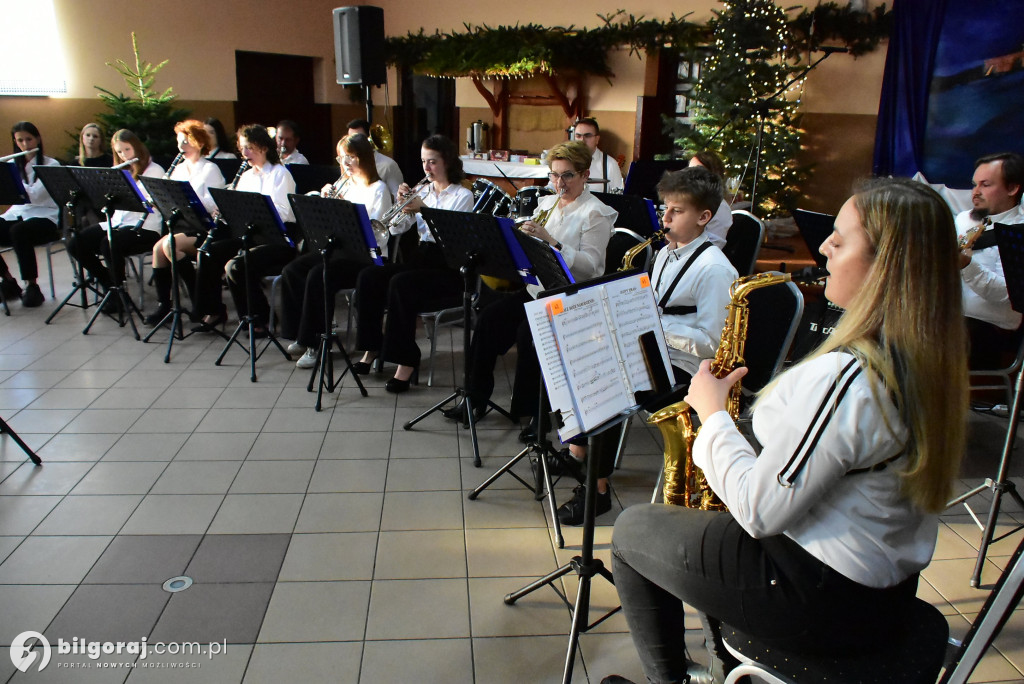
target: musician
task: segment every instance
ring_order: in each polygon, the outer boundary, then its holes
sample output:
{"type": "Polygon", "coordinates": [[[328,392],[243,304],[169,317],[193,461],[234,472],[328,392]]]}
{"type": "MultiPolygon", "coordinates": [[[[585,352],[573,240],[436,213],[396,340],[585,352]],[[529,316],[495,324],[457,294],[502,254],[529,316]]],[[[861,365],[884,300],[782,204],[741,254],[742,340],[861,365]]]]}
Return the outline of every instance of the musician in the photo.
{"type": "MultiPolygon", "coordinates": [[[[651,279],[669,349],[670,360],[676,384],[688,384],[702,360],[713,358],[719,345],[730,299],[730,288],[738,273],[711,238],[706,229],[722,199],[721,178],[705,167],[697,166],[666,174],[656,187],[665,209],[662,219],[666,243],[656,256],[651,279]]],[[[611,510],[609,478],[613,471],[618,432],[611,429],[592,438],[592,446],[598,459],[597,514],[611,510]]],[[[557,474],[571,474],[582,484],[584,479],[585,445],[571,443],[568,452],[562,451],[552,471],[557,474]]],[[[559,507],[557,514],[564,525],[580,525],[583,519],[586,488],[581,484],[574,491],[573,498],[559,507]]]]}
{"type": "Polygon", "coordinates": [[[465,176],[455,143],[443,136],[434,134],[422,142],[421,163],[429,184],[416,196],[406,183],[399,187],[399,202],[410,200],[403,210],[402,217],[389,229],[393,235],[401,235],[415,228],[419,238],[408,254],[403,253],[403,262],[367,268],[358,275],[355,302],[357,309],[357,348],[365,352],[360,362],[352,365],[359,374],[367,373],[378,355],[385,361],[399,364],[394,377],[385,383],[386,392],[397,393],[408,391],[411,382],[417,379],[420,354],[415,338],[416,316],[421,312],[456,306],[462,298],[463,280],[459,272],[447,267],[442,253],[419,213],[423,207],[469,212],[473,204],[473,192],[460,184],[465,176]],[[385,308],[387,312],[387,325],[383,328],[385,308]]]}
{"type": "Polygon", "coordinates": [[[305,156],[300,152],[296,148],[301,139],[299,126],[296,122],[289,120],[282,120],[277,124],[276,131],[276,142],[279,156],[282,164],[310,164],[305,156]]]}
{"type": "Polygon", "coordinates": [[[573,140],[585,143],[592,155],[592,160],[590,168],[590,187],[599,192],[623,192],[624,184],[617,160],[608,156],[605,152],[599,149],[600,135],[600,129],[596,120],[590,117],[581,119],[575,123],[573,131],[573,140]],[[598,180],[607,180],[609,183],[594,183],[598,180]]]}
{"type": "MultiPolygon", "coordinates": [[[[388,188],[391,194],[392,198],[397,197],[399,187],[404,181],[403,175],[397,163],[390,157],[375,149],[374,158],[378,175],[388,188]]],[[[359,134],[369,137],[370,123],[364,119],[355,119],[347,123],[349,137],[359,134]]]]}
{"type": "Polygon", "coordinates": [[[29,204],[13,205],[0,216],[0,245],[13,247],[19,265],[21,278],[26,284],[24,293],[0,255],[0,276],[4,295],[7,300],[20,297],[25,307],[38,307],[46,300],[37,283],[38,269],[35,253],[36,246],[59,240],[60,232],[57,225],[59,210],[40,180],[36,176],[35,165],[51,166],[59,165],[59,161],[44,155],[42,138],[36,126],[26,120],[15,124],[11,130],[13,153],[32,151],[13,160],[16,165],[29,199],[29,204]]]}
{"type": "MultiPolygon", "coordinates": [[[[318,363],[319,337],[324,331],[324,270],[321,256],[318,252],[303,255],[290,262],[282,271],[282,337],[296,340],[286,348],[289,354],[300,356],[296,365],[300,368],[312,368],[318,363]]],[[[321,192],[322,196],[335,197],[365,206],[369,219],[379,219],[392,206],[391,193],[378,175],[374,157],[374,146],[365,134],[354,134],[341,139],[337,145],[338,161],[343,175],[335,185],[327,185],[321,192]]],[[[354,287],[358,274],[367,264],[347,258],[341,252],[335,251],[329,255],[327,291],[332,311],[334,307],[334,294],[342,289],[354,287]]]]}
{"type": "MultiPolygon", "coordinates": [[[[117,210],[112,215],[115,263],[104,265],[103,258],[108,255],[107,225],[105,220],[99,224],[87,227],[69,236],[66,249],[105,290],[125,280],[125,257],[144,253],[152,248],[160,238],[160,215],[156,212],[136,212],[117,210]]],[[[135,159],[129,166],[132,176],[136,181],[143,176],[159,178],[164,175],[164,168],[152,160],[149,150],[135,133],[127,129],[121,129],[112,136],[111,147],[119,164],[135,159]]],[[[144,186],[138,182],[139,190],[148,197],[144,186]]]]}
{"type": "Polygon", "coordinates": [[[1002,365],[1002,356],[1014,354],[1019,344],[1018,330],[1023,316],[1011,308],[999,252],[995,242],[993,224],[1024,224],[1024,209],[1020,203],[1024,184],[1024,158],[1014,152],[983,156],[975,162],[972,196],[973,209],[957,214],[955,221],[958,238],[966,243],[960,252],[960,262],[965,312],[971,344],[970,365],[972,369],[996,368],[1002,365]]]}
{"type": "Polygon", "coordinates": [[[824,295],[846,311],[834,332],[814,354],[780,376],[763,391],[754,408],[753,430],[763,449],[757,456],[724,409],[729,388],[746,374],[742,367],[717,380],[705,360],[685,396],[703,424],[693,447],[693,459],[730,512],[712,512],[666,505],[630,506],[616,521],[612,541],[614,581],[645,673],[650,682],[711,681],[707,672],[691,663],[683,645],[683,603],[773,646],[792,651],[832,654],[879,649],[891,643],[916,592],[918,574],[928,563],[935,547],[939,514],[948,501],[964,447],[968,401],[965,334],[952,217],[939,195],[924,185],[901,179],[886,179],[860,189],[839,211],[831,237],[821,246],[830,273],[824,295]]]}
{"type": "MultiPolygon", "coordinates": [[[[211,140],[204,124],[197,120],[180,121],[174,126],[180,157],[176,165],[172,164],[169,179],[179,181],[188,181],[208,213],[212,215],[217,212],[217,207],[209,191],[209,187],[222,188],[226,183],[218,166],[209,159],[211,140]]],[[[153,326],[160,322],[170,311],[172,283],[170,241],[166,234],[154,246],[152,252],[153,279],[157,300],[157,309],[143,319],[146,325],[153,326]]],[[[191,300],[194,296],[195,274],[193,262],[198,256],[198,248],[206,238],[207,233],[194,228],[175,233],[176,269],[181,281],[185,283],[191,300]]]]}
{"type": "Polygon", "coordinates": [[[209,138],[211,148],[207,155],[207,159],[236,159],[237,155],[230,151],[235,147],[235,143],[226,132],[221,121],[214,117],[210,117],[205,120],[203,124],[209,138]]]}
{"type": "MultiPolygon", "coordinates": [[[[532,219],[520,227],[526,234],[544,240],[560,252],[575,281],[579,282],[603,275],[605,268],[605,256],[617,213],[594,196],[587,187],[592,159],[590,149],[581,142],[567,142],[555,146],[548,152],[549,178],[558,194],[541,197],[532,219]]],[[[535,297],[541,288],[531,287],[496,299],[481,309],[469,351],[471,380],[469,390],[477,417],[482,417],[494,388],[494,369],[498,357],[507,352],[520,337],[516,381],[518,390],[513,397],[513,414],[529,418],[535,416],[539,385],[539,367],[531,349],[532,342],[523,305],[535,297]]],[[[459,406],[444,413],[450,419],[461,419],[463,409],[459,406]]]]}
{"type": "Polygon", "coordinates": [[[95,123],[87,123],[80,132],[79,141],[79,153],[74,162],[79,166],[92,167],[111,167],[113,163],[113,157],[103,149],[103,133],[99,125],[95,123]]]}
{"type": "MultiPolygon", "coordinates": [[[[221,299],[221,278],[225,273],[240,317],[247,314],[244,278],[245,270],[242,258],[237,256],[242,240],[229,237],[212,241],[205,252],[201,252],[198,261],[193,317],[203,316],[203,321],[192,330],[199,332],[211,332],[227,320],[227,311],[221,299]]],[[[282,220],[288,224],[295,221],[287,195],[295,192],[295,182],[287,168],[281,164],[276,147],[266,128],[258,124],[249,124],[239,128],[236,135],[240,153],[250,167],[241,174],[234,189],[241,191],[258,192],[271,198],[282,220]]],[[[292,245],[259,245],[250,249],[249,259],[252,270],[250,277],[250,292],[254,305],[254,314],[264,322],[269,312],[269,305],[259,285],[259,277],[276,274],[296,254],[292,245]]],[[[258,335],[265,335],[265,326],[257,325],[255,329],[258,335]]]]}
{"type": "MultiPolygon", "coordinates": [[[[723,197],[705,231],[711,242],[721,249],[724,249],[728,232],[732,225],[731,205],[723,197]]],[[[710,150],[703,150],[695,154],[690,160],[688,165],[692,167],[697,166],[703,166],[719,177],[724,189],[725,186],[725,167],[723,162],[717,154],[710,150]]]]}

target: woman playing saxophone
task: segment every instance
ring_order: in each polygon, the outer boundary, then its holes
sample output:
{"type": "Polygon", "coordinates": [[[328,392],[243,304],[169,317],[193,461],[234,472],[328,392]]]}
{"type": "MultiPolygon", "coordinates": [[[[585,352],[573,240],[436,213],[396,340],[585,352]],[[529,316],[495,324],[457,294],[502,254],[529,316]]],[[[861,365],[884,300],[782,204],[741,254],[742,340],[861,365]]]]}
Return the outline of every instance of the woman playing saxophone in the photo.
{"type": "Polygon", "coordinates": [[[768,644],[792,652],[840,653],[876,649],[891,641],[915,595],[919,571],[927,565],[935,547],[938,517],[951,493],[965,439],[967,400],[966,341],[952,217],[943,200],[926,185],[890,178],[862,187],[839,211],[831,237],[821,246],[829,273],[824,295],[846,311],[834,331],[815,353],[780,376],[763,391],[754,409],[753,430],[764,449],[757,456],[724,409],[731,388],[746,372],[741,368],[718,380],[704,361],[685,398],[703,420],[693,448],[693,458],[730,511],[710,512],[675,506],[633,506],[616,521],[612,544],[615,582],[644,671],[650,681],[712,681],[689,660],[681,642],[684,603],[768,644]]]}

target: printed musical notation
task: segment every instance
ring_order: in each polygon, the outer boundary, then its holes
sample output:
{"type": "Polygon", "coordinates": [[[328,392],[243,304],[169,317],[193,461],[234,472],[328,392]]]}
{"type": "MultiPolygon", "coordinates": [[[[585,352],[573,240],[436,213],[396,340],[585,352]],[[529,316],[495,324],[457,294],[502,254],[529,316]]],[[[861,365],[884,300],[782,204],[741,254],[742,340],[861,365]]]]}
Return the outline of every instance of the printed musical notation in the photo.
{"type": "Polygon", "coordinates": [[[565,440],[579,433],[589,431],[635,406],[634,392],[652,387],[638,340],[640,334],[654,330],[667,369],[670,363],[649,278],[641,274],[615,280],[583,289],[576,293],[552,296],[526,304],[527,314],[552,407],[560,411],[564,425],[558,434],[565,440]]]}

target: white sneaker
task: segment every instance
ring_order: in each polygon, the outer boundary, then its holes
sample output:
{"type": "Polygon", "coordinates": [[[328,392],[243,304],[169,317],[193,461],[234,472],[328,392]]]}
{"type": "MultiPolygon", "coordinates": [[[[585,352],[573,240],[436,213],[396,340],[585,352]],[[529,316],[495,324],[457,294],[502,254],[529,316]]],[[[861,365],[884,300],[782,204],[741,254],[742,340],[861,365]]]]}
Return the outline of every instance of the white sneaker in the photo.
{"type": "Polygon", "coordinates": [[[293,342],[287,346],[286,350],[289,355],[296,356],[303,354],[307,349],[305,345],[302,345],[297,342],[293,342]]]}
{"type": "Polygon", "coordinates": [[[318,363],[318,350],[309,347],[305,352],[301,358],[296,363],[297,368],[306,369],[315,367],[318,363]]]}

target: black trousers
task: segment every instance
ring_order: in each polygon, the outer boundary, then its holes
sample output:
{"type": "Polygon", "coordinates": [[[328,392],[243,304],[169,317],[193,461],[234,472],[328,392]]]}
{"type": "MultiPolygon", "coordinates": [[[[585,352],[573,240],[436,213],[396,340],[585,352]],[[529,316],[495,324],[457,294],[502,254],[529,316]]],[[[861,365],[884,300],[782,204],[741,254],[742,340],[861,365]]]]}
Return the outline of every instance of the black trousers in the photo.
{"type": "MultiPolygon", "coordinates": [[[[221,314],[225,309],[222,299],[222,281],[225,265],[237,255],[242,243],[241,239],[229,238],[212,242],[205,253],[200,251],[197,260],[195,299],[193,306],[193,317],[198,318],[209,315],[214,316],[221,314]]],[[[200,245],[204,236],[200,236],[200,245]]]]}
{"type": "MultiPolygon", "coordinates": [[[[324,333],[324,288],[322,256],[317,253],[299,256],[285,266],[282,272],[282,308],[281,313],[282,337],[293,340],[306,347],[313,347],[318,344],[320,335],[324,333]]],[[[327,293],[330,300],[330,312],[334,311],[334,296],[339,290],[355,287],[358,275],[367,265],[344,257],[334,252],[329,258],[327,273],[327,293]]]]}
{"type": "Polygon", "coordinates": [[[407,365],[418,365],[421,354],[415,340],[416,318],[419,313],[456,306],[462,302],[463,278],[458,272],[446,267],[439,247],[433,242],[420,242],[415,252],[405,264],[389,264],[364,268],[358,277],[356,287],[357,325],[357,348],[364,351],[378,351],[385,362],[407,365]],[[387,313],[386,328],[383,322],[386,309],[387,313]]]}
{"type": "MultiPolygon", "coordinates": [[[[15,221],[0,219],[0,246],[12,246],[19,265],[21,279],[27,281],[32,281],[38,279],[38,269],[34,247],[60,239],[60,232],[56,224],[49,219],[37,217],[24,220],[15,221]]],[[[0,274],[9,273],[9,269],[0,255],[0,274]]]]}
{"type": "Polygon", "coordinates": [[[270,305],[262,289],[260,281],[263,277],[278,275],[286,265],[297,256],[294,246],[276,245],[259,245],[250,249],[248,253],[247,261],[240,255],[235,257],[228,262],[225,268],[226,277],[239,317],[252,314],[260,324],[265,324],[269,319],[270,305]],[[247,307],[250,301],[252,308],[247,307]]]}
{"type": "Polygon", "coordinates": [[[102,259],[108,254],[107,234],[105,226],[94,225],[72,234],[68,241],[67,251],[105,288],[125,280],[125,257],[150,252],[160,237],[157,232],[130,227],[116,227],[113,232],[115,262],[113,277],[102,259]]]}
{"type": "Polygon", "coordinates": [[[496,294],[494,299],[479,311],[469,350],[469,368],[470,372],[469,389],[475,405],[482,406],[490,399],[494,389],[494,370],[498,357],[507,353],[516,342],[520,326],[526,319],[524,304],[532,300],[530,296],[524,289],[516,292],[505,294],[496,294]]]}
{"type": "Polygon", "coordinates": [[[752,539],[727,512],[710,512],[676,506],[643,504],[629,507],[617,518],[612,537],[612,558],[616,589],[644,670],[650,682],[686,682],[687,657],[683,644],[685,603],[770,645],[800,652],[837,654],[871,650],[889,642],[903,626],[900,619],[916,592],[917,574],[893,588],[875,589],[856,583],[819,561],[786,536],[752,539]]]}

